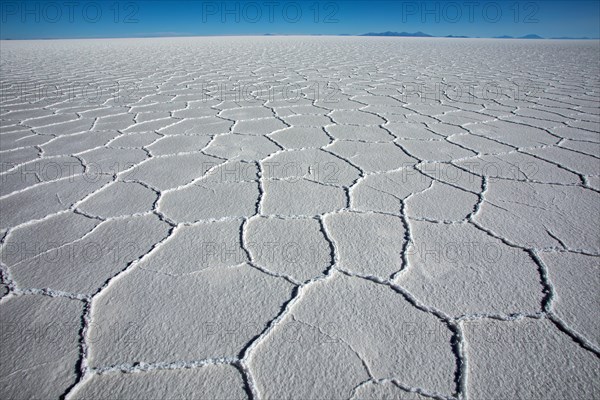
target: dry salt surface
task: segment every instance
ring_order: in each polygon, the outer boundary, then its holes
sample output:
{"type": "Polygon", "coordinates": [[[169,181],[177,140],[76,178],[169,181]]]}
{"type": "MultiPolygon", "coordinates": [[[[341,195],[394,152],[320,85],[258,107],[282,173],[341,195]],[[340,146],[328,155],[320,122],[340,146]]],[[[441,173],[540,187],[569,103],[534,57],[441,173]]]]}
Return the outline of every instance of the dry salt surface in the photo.
{"type": "Polygon", "coordinates": [[[600,74],[598,41],[561,41],[324,37],[233,37],[1,42],[1,173],[0,396],[4,399],[42,398],[93,399],[381,399],[591,399],[600,397],[599,233],[600,181],[600,74]]]}

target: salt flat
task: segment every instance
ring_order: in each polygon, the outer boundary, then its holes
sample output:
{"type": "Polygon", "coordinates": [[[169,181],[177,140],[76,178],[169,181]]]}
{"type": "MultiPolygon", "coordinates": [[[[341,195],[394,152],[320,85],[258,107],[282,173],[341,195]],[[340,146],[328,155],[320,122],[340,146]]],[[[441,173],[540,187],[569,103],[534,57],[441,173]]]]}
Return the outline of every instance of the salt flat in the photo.
{"type": "Polygon", "coordinates": [[[600,236],[600,73],[598,41],[582,41],[326,37],[229,37],[1,42],[1,210],[0,391],[2,398],[89,398],[452,399],[588,399],[600,397],[600,236]]]}

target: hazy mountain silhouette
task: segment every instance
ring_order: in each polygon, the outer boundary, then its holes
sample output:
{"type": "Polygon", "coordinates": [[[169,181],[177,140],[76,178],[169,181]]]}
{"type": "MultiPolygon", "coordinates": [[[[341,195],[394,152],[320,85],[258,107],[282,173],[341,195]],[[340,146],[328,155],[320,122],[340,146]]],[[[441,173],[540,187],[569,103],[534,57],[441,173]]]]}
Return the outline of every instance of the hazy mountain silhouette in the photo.
{"type": "MultiPolygon", "coordinates": [[[[469,38],[469,36],[463,35],[456,35],[436,36],[425,33],[420,31],[412,33],[408,32],[397,32],[388,31],[384,32],[379,33],[373,32],[366,33],[358,36],[373,36],[396,37],[436,37],[459,38],[469,38]]],[[[514,37],[509,35],[496,36],[493,38],[502,39],[545,39],[537,34],[528,34],[523,36],[518,37],[514,37]]]]}
{"type": "Polygon", "coordinates": [[[432,37],[434,36],[419,31],[419,32],[412,33],[404,32],[399,32],[401,33],[388,31],[386,32],[378,33],[374,33],[372,32],[360,35],[361,36],[384,36],[405,37],[432,37]]]}
{"type": "Polygon", "coordinates": [[[526,35],[519,37],[519,39],[542,39],[544,38],[540,36],[535,34],[530,34],[526,35]]]}

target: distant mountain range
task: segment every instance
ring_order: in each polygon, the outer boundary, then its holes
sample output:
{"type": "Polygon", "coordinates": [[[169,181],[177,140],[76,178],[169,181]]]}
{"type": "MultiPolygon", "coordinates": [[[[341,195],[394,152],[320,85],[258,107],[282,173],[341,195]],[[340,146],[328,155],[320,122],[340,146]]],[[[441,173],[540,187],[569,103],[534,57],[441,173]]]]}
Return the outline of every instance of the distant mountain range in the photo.
{"type": "MultiPolygon", "coordinates": [[[[544,38],[538,35],[534,34],[529,34],[520,37],[516,37],[516,39],[544,39],[544,38]]],[[[502,35],[504,36],[497,36],[493,38],[502,39],[515,39],[515,37],[507,35],[502,35]]]]}
{"type": "Polygon", "coordinates": [[[404,37],[432,37],[434,36],[419,31],[419,32],[412,33],[404,32],[399,32],[401,33],[388,31],[386,32],[378,33],[374,33],[372,32],[360,35],[361,36],[383,36],[404,37]]]}
{"type": "MultiPolygon", "coordinates": [[[[432,35],[419,31],[413,33],[409,32],[399,32],[387,31],[385,32],[371,32],[363,34],[352,34],[348,33],[332,34],[291,34],[270,32],[262,34],[262,36],[355,36],[378,37],[403,37],[446,38],[482,38],[479,36],[453,35],[439,36],[432,35]]],[[[84,36],[67,38],[61,37],[46,37],[22,39],[16,38],[4,38],[0,40],[45,40],[68,39],[111,39],[124,37],[139,38],[168,37],[186,37],[219,36],[239,36],[237,35],[199,35],[188,33],[166,32],[161,32],[157,33],[139,34],[131,36],[106,36],[88,37],[84,36]]],[[[536,34],[529,34],[524,36],[516,37],[506,35],[491,37],[495,39],[519,39],[542,40],[546,39],[563,40],[600,40],[600,37],[568,37],[568,36],[544,38],[536,34]]],[[[240,35],[243,36],[259,36],[260,34],[253,34],[251,35],[240,35]]]]}
{"type": "MultiPolygon", "coordinates": [[[[358,36],[399,37],[435,37],[458,38],[470,38],[470,36],[460,35],[434,36],[420,31],[412,33],[406,32],[399,32],[385,31],[387,32],[376,33],[372,32],[363,34],[358,36]]],[[[499,39],[546,39],[536,34],[528,34],[520,37],[515,37],[507,35],[496,36],[492,38],[499,39]]],[[[586,37],[552,37],[551,39],[557,39],[586,40],[592,38],[586,37]]]]}

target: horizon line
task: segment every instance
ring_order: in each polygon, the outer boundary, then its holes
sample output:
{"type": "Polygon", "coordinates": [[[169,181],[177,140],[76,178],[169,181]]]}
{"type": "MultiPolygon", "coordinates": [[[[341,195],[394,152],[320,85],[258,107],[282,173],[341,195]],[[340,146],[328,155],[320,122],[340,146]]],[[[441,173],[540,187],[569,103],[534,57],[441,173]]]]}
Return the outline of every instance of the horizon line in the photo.
{"type": "Polygon", "coordinates": [[[412,33],[404,32],[407,35],[398,34],[398,32],[390,32],[396,35],[385,35],[386,32],[367,32],[369,33],[356,34],[338,33],[340,34],[318,33],[293,33],[289,34],[279,33],[228,34],[200,34],[164,35],[156,34],[120,36],[85,36],[63,37],[45,37],[23,38],[0,38],[1,41],[7,41],[46,40],[69,40],[92,39],[139,39],[162,38],[177,38],[200,37],[252,37],[295,36],[310,36],[375,37],[402,38],[435,38],[458,39],[492,39],[505,40],[509,39],[524,40],[600,40],[600,37],[572,37],[566,36],[545,38],[535,34],[530,34],[522,36],[498,35],[500,36],[477,36],[457,35],[451,34],[440,36],[424,34],[423,32],[416,32],[412,33]],[[538,36],[535,38],[526,38],[532,35],[538,36]],[[424,35],[412,36],[418,33],[424,35]]]}

